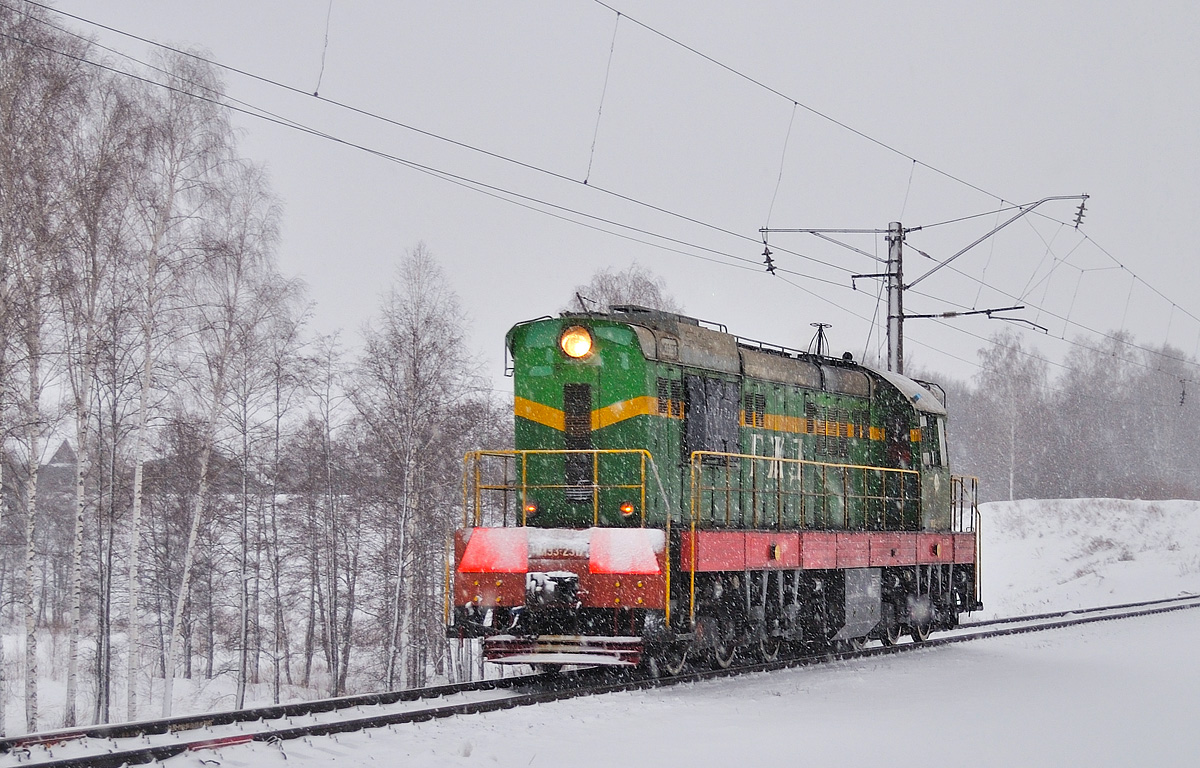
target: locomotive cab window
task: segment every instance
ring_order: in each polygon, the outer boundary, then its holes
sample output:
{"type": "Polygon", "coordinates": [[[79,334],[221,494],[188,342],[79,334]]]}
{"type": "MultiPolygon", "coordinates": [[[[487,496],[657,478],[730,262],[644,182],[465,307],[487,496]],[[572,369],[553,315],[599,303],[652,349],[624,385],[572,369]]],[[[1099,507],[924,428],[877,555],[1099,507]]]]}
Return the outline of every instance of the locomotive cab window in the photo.
{"type": "Polygon", "coordinates": [[[945,426],[944,419],[930,415],[922,415],[920,421],[921,446],[922,458],[925,464],[932,467],[946,466],[948,462],[945,441],[945,426]]]}

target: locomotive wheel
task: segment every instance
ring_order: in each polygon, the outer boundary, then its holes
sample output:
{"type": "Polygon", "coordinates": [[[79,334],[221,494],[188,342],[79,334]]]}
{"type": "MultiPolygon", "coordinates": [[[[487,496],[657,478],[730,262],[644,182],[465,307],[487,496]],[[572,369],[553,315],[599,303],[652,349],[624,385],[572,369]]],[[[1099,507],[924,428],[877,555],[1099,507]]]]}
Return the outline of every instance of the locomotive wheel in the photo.
{"type": "Polygon", "coordinates": [[[896,614],[897,614],[894,604],[887,602],[884,606],[884,629],[880,638],[884,646],[896,646],[903,634],[903,629],[896,614]]]}
{"type": "Polygon", "coordinates": [[[725,669],[731,667],[737,653],[737,647],[736,640],[731,632],[728,636],[724,636],[715,641],[712,651],[712,656],[715,664],[718,668],[725,669]]]}
{"type": "Polygon", "coordinates": [[[651,656],[645,660],[644,667],[652,679],[659,680],[669,676],[669,674],[665,668],[665,664],[657,657],[651,656]]]}
{"type": "Polygon", "coordinates": [[[902,626],[898,623],[889,624],[885,629],[880,639],[883,645],[891,647],[898,644],[903,634],[902,626]]]}
{"type": "Polygon", "coordinates": [[[764,662],[772,662],[778,660],[783,644],[782,640],[776,636],[766,636],[759,640],[759,657],[764,662]]]}
{"type": "Polygon", "coordinates": [[[732,666],[736,653],[736,645],[731,641],[724,641],[713,648],[713,659],[717,668],[726,669],[732,666]]]}
{"type": "Polygon", "coordinates": [[[652,676],[657,679],[664,677],[677,676],[682,673],[686,666],[689,647],[683,643],[673,643],[662,648],[649,658],[649,668],[652,676]]]}
{"type": "Polygon", "coordinates": [[[862,650],[865,646],[868,638],[862,637],[856,637],[858,638],[841,639],[833,641],[832,650],[835,653],[844,653],[862,650]]]}
{"type": "Polygon", "coordinates": [[[932,629],[932,622],[927,620],[925,621],[916,623],[911,625],[909,631],[910,636],[913,642],[917,643],[926,641],[929,637],[932,629]]]}

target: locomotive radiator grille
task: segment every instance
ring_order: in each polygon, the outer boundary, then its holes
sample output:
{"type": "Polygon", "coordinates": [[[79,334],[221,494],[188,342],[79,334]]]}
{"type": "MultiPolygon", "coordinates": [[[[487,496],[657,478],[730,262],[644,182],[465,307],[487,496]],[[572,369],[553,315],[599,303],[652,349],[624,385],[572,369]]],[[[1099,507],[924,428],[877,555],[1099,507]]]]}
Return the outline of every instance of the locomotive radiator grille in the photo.
{"type": "MultiPolygon", "coordinates": [[[[592,450],[591,405],[591,386],[587,384],[575,384],[565,384],[563,389],[565,446],[566,450],[592,450]]],[[[585,454],[568,454],[565,458],[565,472],[566,496],[569,501],[586,502],[592,500],[592,487],[594,482],[592,457],[585,454]]]]}

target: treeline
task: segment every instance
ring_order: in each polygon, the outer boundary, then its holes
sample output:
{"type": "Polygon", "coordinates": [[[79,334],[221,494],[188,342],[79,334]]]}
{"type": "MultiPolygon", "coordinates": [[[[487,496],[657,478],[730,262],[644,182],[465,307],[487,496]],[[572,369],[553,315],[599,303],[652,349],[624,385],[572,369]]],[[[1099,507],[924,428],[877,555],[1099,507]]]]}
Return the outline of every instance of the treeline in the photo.
{"type": "Polygon", "coordinates": [[[1052,364],[1014,332],[994,336],[991,344],[979,350],[980,369],[972,383],[944,382],[950,411],[952,458],[956,471],[980,477],[982,499],[1107,497],[1151,499],[1200,497],[1200,452],[1197,448],[1200,431],[1200,386],[1195,383],[1199,363],[1181,351],[1167,346],[1149,348],[1121,331],[1100,340],[1080,338],[1061,364],[1052,364]]]}
{"type": "Polygon", "coordinates": [[[262,169],[240,155],[216,72],[192,56],[159,58],[148,82],[125,78],[88,63],[102,58],[89,41],[54,27],[35,5],[0,6],[0,519],[0,631],[20,633],[20,658],[7,660],[0,640],[0,726],[23,721],[25,730],[170,713],[174,678],[228,676],[237,681],[234,706],[241,706],[251,685],[270,682],[276,701],[287,684],[331,693],[421,684],[448,663],[441,609],[444,546],[460,515],[460,460],[467,447],[502,444],[512,418],[494,405],[465,345],[465,317],[431,253],[421,244],[405,256],[357,355],[307,331],[304,286],[280,273],[277,257],[279,207],[262,169]],[[65,676],[63,717],[39,720],[39,678],[65,676]],[[39,638],[64,639],[66,671],[39,669],[39,638]],[[5,688],[19,690],[24,713],[4,713],[5,688]]]}

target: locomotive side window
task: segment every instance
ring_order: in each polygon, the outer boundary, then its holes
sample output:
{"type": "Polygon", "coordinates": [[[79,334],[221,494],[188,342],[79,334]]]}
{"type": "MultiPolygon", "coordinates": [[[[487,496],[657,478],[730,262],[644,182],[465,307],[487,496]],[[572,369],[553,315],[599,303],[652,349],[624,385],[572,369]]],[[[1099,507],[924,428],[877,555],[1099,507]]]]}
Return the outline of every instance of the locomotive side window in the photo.
{"type": "Polygon", "coordinates": [[[925,463],[929,466],[944,466],[948,465],[948,459],[945,438],[945,423],[943,419],[935,416],[921,416],[922,456],[925,463]]]}

